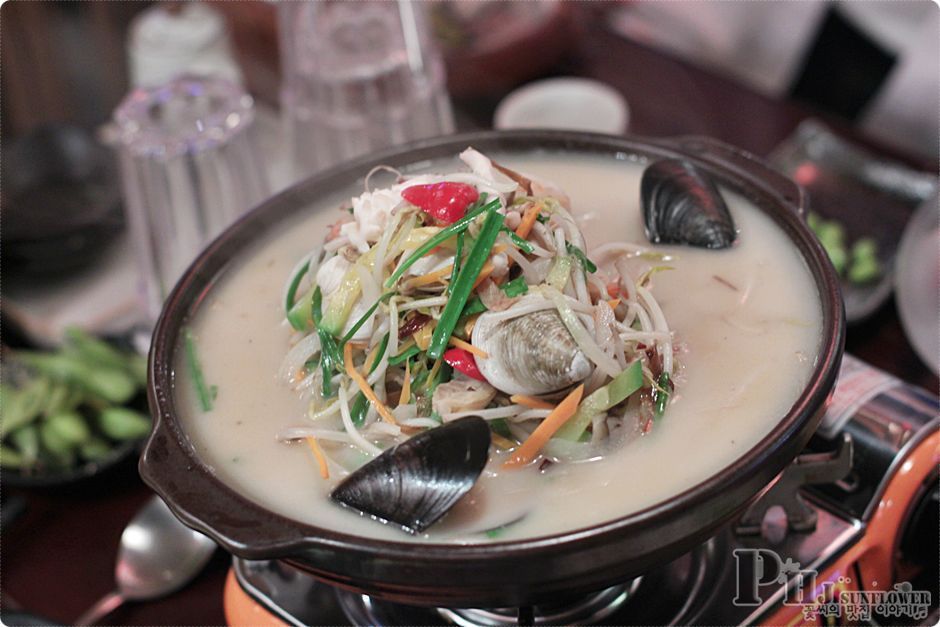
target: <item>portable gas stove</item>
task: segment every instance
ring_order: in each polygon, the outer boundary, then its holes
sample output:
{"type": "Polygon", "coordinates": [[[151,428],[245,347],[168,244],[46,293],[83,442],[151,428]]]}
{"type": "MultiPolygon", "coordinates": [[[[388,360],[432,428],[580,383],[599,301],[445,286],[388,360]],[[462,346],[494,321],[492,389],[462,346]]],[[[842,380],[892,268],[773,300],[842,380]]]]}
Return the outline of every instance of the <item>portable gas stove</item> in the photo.
{"type": "Polygon", "coordinates": [[[637,578],[592,594],[535,607],[483,609],[426,608],[393,603],[331,587],[283,562],[234,560],[223,595],[229,625],[523,625],[590,624],[615,625],[718,624],[936,624],[938,617],[938,465],[940,461],[938,398],[901,382],[847,355],[823,424],[806,449],[738,519],[692,551],[637,578]]]}

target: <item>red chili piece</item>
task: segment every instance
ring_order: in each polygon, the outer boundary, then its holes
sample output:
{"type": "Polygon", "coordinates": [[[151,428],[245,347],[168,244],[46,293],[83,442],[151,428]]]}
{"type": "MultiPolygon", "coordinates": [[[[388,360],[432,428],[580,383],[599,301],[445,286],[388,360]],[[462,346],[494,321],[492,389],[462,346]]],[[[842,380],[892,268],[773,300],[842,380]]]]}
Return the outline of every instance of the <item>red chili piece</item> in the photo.
{"type": "Polygon", "coordinates": [[[478,199],[479,194],[473,186],[464,183],[448,182],[443,182],[434,184],[416,185],[402,190],[402,197],[442,223],[449,224],[458,220],[463,217],[468,207],[478,199]]]}
{"type": "Polygon", "coordinates": [[[460,372],[472,378],[482,381],[486,380],[477,367],[474,356],[467,350],[459,348],[451,348],[444,352],[443,357],[444,361],[460,372]]]}

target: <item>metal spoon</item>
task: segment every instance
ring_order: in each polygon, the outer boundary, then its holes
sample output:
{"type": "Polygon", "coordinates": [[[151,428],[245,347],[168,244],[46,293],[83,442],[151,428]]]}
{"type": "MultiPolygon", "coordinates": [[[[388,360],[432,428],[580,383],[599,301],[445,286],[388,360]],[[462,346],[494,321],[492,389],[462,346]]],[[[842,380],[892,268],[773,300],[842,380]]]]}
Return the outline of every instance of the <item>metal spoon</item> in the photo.
{"type": "Polygon", "coordinates": [[[121,537],[115,572],[117,590],[106,595],[75,621],[75,625],[92,625],[130,599],[137,601],[154,599],[169,594],[186,584],[202,570],[212,555],[216,547],[215,543],[207,537],[183,525],[171,512],[161,499],[155,496],[141,509],[125,528],[121,537]]]}

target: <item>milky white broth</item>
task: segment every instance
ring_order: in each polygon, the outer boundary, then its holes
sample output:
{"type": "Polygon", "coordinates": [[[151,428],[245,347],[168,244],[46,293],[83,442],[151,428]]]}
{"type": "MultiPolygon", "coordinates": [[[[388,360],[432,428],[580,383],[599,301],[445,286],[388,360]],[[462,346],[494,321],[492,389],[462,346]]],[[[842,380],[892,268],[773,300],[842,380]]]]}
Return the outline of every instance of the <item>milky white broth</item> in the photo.
{"type": "MultiPolygon", "coordinates": [[[[757,443],[785,415],[805,385],[816,360],[821,339],[821,304],[809,270],[777,225],[742,198],[722,190],[740,233],[732,250],[713,251],[681,247],[659,247],[675,254],[674,270],[654,275],[653,292],[677,338],[687,349],[679,354],[685,381],[654,430],[598,462],[553,465],[540,476],[534,467],[485,476],[446,518],[423,535],[414,536],[336,505],[327,498],[338,477],[322,480],[312,453],[303,443],[279,443],[274,436],[285,427],[307,424],[304,402],[276,376],[290,342],[282,304],[282,287],[296,261],[322,239],[340,201],[362,192],[361,185],[342,196],[324,199],[227,269],[192,324],[206,381],[219,388],[213,411],[201,412],[181,361],[176,366],[176,386],[183,425],[199,455],[225,483],[264,506],[300,521],[352,534],[397,540],[488,542],[481,530],[525,516],[498,535],[499,540],[545,535],[587,526],[622,516],[665,500],[720,471],[757,443]],[[736,292],[713,278],[717,275],[738,287],[736,292]]],[[[491,156],[509,166],[553,181],[568,193],[589,247],[610,241],[645,242],[639,208],[639,178],[643,167],[636,163],[595,157],[530,153],[491,156]]]]}

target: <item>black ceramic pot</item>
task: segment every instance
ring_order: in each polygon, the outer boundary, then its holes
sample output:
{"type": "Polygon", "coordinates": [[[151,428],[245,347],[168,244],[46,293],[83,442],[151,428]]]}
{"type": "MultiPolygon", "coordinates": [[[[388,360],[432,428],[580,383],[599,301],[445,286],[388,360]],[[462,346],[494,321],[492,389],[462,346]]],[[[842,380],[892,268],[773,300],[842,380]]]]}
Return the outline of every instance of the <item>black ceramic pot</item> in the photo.
{"type": "Polygon", "coordinates": [[[516,606],[556,600],[559,594],[583,592],[619,582],[691,549],[736,514],[791,462],[815,430],[837,376],[844,339],[844,316],[838,281],[822,248],[802,220],[806,198],[797,186],[746,153],[708,139],[649,140],[569,132],[523,131],[515,132],[484,132],[427,140],[344,164],[307,180],[263,203],[216,239],[192,265],[170,295],[156,329],[150,359],[149,399],[156,424],[139,463],[141,474],[185,523],[207,534],[232,553],[248,559],[282,558],[326,582],[385,599],[414,604],[462,607],[516,606]],[[685,158],[693,162],[723,185],[745,196],[780,226],[801,254],[815,279],[823,315],[823,331],[817,364],[807,385],[791,409],[765,438],[720,472],[672,498],[622,518],[565,533],[526,540],[473,545],[419,544],[366,539],[293,521],[255,503],[219,481],[196,454],[180,422],[173,390],[173,366],[183,325],[199,307],[205,291],[232,259],[283,221],[299,213],[314,200],[353,185],[376,164],[398,167],[454,155],[469,145],[489,153],[543,150],[622,158],[626,155],[685,158]]]}

